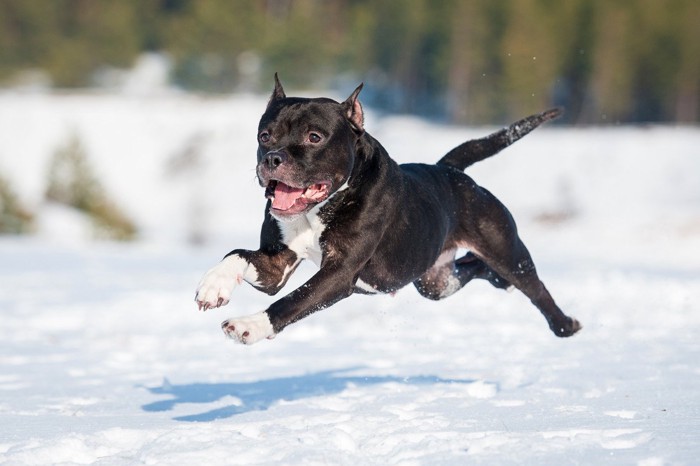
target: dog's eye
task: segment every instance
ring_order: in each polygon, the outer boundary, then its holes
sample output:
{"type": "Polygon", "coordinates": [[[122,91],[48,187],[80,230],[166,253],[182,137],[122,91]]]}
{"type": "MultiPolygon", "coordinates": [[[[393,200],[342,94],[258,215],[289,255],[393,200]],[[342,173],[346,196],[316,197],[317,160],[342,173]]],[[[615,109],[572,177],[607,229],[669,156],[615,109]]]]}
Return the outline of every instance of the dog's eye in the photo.
{"type": "Polygon", "coordinates": [[[270,141],[271,137],[270,134],[266,131],[264,131],[259,134],[258,138],[261,143],[266,143],[270,141]]]}
{"type": "Polygon", "coordinates": [[[321,142],[322,138],[318,133],[311,132],[308,136],[308,141],[314,144],[321,142]]]}

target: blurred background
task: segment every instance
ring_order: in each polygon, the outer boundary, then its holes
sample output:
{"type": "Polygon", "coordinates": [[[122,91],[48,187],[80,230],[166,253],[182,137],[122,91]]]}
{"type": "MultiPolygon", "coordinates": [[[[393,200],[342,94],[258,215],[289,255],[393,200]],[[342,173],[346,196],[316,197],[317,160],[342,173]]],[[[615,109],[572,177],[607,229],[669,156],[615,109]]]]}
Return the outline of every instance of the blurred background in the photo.
{"type": "MultiPolygon", "coordinates": [[[[531,218],[573,218],[593,196],[590,186],[600,185],[604,176],[616,192],[639,192],[651,199],[661,199],[649,186],[682,188],[680,197],[695,203],[698,181],[688,163],[697,164],[696,131],[700,116],[700,3],[696,0],[439,0],[0,0],[0,233],[33,233],[53,238],[103,238],[121,240],[174,237],[197,245],[233,234],[256,238],[257,221],[241,221],[230,212],[257,219],[264,204],[263,196],[246,201],[257,188],[253,168],[256,126],[278,71],[289,94],[344,98],[361,82],[366,82],[361,97],[370,118],[369,129],[399,161],[429,161],[467,138],[484,136],[489,129],[472,130],[478,125],[500,126],[553,106],[564,106],[565,116],[553,124],[561,127],[684,126],[686,133],[570,133],[555,143],[562,155],[538,184],[549,188],[525,196],[507,186],[516,165],[475,167],[478,180],[493,189],[515,210],[543,210],[531,218]],[[626,178],[629,159],[644,159],[647,177],[626,178]],[[617,173],[597,171],[594,155],[610,167],[613,157],[621,157],[617,173]],[[656,176],[665,169],[673,180],[656,176]],[[221,198],[231,201],[224,214],[221,198]],[[571,157],[567,167],[561,157],[571,157]]],[[[611,208],[609,191],[589,211],[611,208]]],[[[534,151],[526,140],[512,150],[534,151]]]]}
{"type": "MultiPolygon", "coordinates": [[[[700,0],[0,0],[0,464],[397,464],[700,464],[700,383],[700,0]],[[521,293],[503,293],[481,280],[450,300],[434,303],[408,287],[395,297],[350,298],[291,327],[278,338],[249,348],[225,343],[219,324],[225,318],[264,310],[275,299],[241,285],[226,310],[197,313],[193,299],[199,278],[233,248],[257,249],[266,200],[255,176],[258,122],[272,90],[276,71],[289,95],[347,97],[361,81],[366,128],[398,162],[433,162],[461,142],[483,137],[523,117],[556,106],[565,106],[566,116],[535,131],[495,157],[469,168],[468,174],[508,206],[544,280],[563,310],[584,322],[582,335],[563,343],[549,334],[542,318],[521,293]]],[[[305,260],[278,297],[305,282],[318,269],[305,260]]]]}
{"type": "Polygon", "coordinates": [[[62,89],[116,87],[123,83],[123,70],[131,68],[144,53],[158,53],[167,65],[167,81],[184,90],[211,93],[268,90],[271,75],[277,70],[287,84],[299,89],[351,88],[360,80],[370,83],[363,96],[366,103],[384,111],[416,114],[455,123],[500,123],[554,104],[567,107],[566,123],[698,122],[700,115],[700,3],[696,0],[514,0],[98,0],[0,0],[0,82],[5,86],[31,85],[62,89]]]}

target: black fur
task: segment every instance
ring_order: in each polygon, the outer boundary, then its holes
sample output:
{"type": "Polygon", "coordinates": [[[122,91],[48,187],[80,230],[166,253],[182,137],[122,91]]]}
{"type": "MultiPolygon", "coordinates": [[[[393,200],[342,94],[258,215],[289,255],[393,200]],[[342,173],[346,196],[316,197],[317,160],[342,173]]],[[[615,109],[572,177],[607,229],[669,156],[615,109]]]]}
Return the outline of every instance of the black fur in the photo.
{"type": "MultiPolygon", "coordinates": [[[[314,257],[321,268],[306,284],[273,303],[266,311],[275,333],[312,312],[325,308],[354,293],[393,292],[411,283],[428,299],[442,299],[452,294],[474,278],[485,279],[498,288],[515,287],[522,291],[543,314],[555,336],[570,337],[582,327],[560,310],[539,278],[529,252],[518,236],[515,222],[506,207],[464,173],[463,169],[498,152],[561,112],[555,109],[528,117],[485,138],[466,142],[452,150],[436,164],[397,164],[376,139],[364,131],[362,109],[357,98],[361,86],[343,103],[323,98],[311,99],[287,97],[275,76],[275,88],[259,126],[258,176],[269,197],[282,199],[277,183],[297,189],[327,190],[323,202],[306,204],[296,201],[292,208],[268,200],[259,251],[234,250],[228,256],[240,257],[255,268],[258,277],[253,286],[269,294],[277,294],[301,259],[314,257]],[[454,257],[458,249],[468,249],[470,253],[460,258],[454,257]],[[311,242],[304,240],[313,236],[314,232],[321,234],[311,242]]],[[[196,297],[201,308],[215,307],[226,303],[208,289],[196,297]]],[[[226,321],[225,326],[233,327],[234,323],[226,321]]]]}

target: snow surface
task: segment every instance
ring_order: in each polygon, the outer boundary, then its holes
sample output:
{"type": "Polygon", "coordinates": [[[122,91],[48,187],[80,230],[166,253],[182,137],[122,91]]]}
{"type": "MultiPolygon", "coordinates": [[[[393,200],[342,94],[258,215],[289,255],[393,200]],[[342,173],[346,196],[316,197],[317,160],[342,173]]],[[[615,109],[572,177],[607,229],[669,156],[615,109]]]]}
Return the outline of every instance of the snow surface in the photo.
{"type": "MultiPolygon", "coordinates": [[[[265,309],[274,299],[245,286],[238,287],[226,309],[197,313],[193,291],[202,274],[233,247],[255,248],[265,199],[254,177],[255,130],[266,99],[249,95],[213,100],[173,93],[153,95],[0,95],[0,172],[39,219],[35,236],[0,238],[0,464],[379,464],[637,464],[641,465],[698,464],[700,441],[700,128],[641,128],[539,129],[501,154],[468,172],[509,206],[547,286],[565,311],[580,319],[585,328],[573,339],[554,338],[536,309],[518,292],[507,293],[477,282],[440,303],[423,299],[410,287],[392,296],[353,296],[286,329],[276,339],[245,348],[224,338],[220,321],[265,309]],[[105,190],[140,226],[140,240],[130,245],[91,241],[90,224],[75,211],[43,202],[49,159],[74,134],[78,135],[105,190]]],[[[496,129],[445,127],[410,118],[370,115],[366,125],[398,161],[434,161],[454,145],[496,129]]],[[[303,264],[283,292],[301,284],[314,272],[313,264],[303,264]]]]}

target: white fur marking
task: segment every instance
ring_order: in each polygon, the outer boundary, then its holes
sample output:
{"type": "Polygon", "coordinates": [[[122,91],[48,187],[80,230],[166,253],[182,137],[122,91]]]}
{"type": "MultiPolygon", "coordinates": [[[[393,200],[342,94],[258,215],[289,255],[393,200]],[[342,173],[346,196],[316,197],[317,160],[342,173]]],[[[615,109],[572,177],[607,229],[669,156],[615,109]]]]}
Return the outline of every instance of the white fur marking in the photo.
{"type": "Polygon", "coordinates": [[[274,338],[275,334],[267,313],[263,311],[247,316],[229,319],[222,323],[222,329],[227,336],[237,342],[249,345],[257,342],[264,338],[270,339],[274,338]]]}
{"type": "Polygon", "coordinates": [[[447,278],[447,284],[440,294],[440,298],[444,298],[450,296],[460,290],[462,286],[459,280],[453,275],[449,275],[447,278]]]}
{"type": "Polygon", "coordinates": [[[450,263],[454,262],[455,256],[457,249],[450,249],[442,252],[438,258],[431,268],[438,268],[450,263]]]}
{"type": "Polygon", "coordinates": [[[453,294],[461,288],[461,284],[457,278],[452,274],[454,261],[457,250],[458,249],[454,248],[452,249],[448,249],[442,252],[431,268],[430,271],[441,276],[446,275],[447,283],[440,293],[440,298],[444,298],[453,294]],[[447,270],[444,268],[448,267],[447,270]]]}
{"type": "Polygon", "coordinates": [[[299,263],[300,261],[298,258],[297,261],[291,266],[285,266],[285,270],[283,272],[282,278],[278,284],[279,288],[280,287],[285,283],[287,278],[289,275],[295,268],[299,263]]]}
{"type": "Polygon", "coordinates": [[[320,237],[326,227],[318,214],[321,208],[334,196],[339,192],[349,188],[349,179],[327,199],[316,205],[307,213],[292,219],[281,219],[276,217],[282,233],[283,241],[291,250],[295,252],[300,260],[305,259],[309,259],[320,267],[322,260],[322,252],[320,244],[320,237]]]}
{"type": "Polygon", "coordinates": [[[228,304],[233,289],[244,280],[253,285],[257,285],[258,275],[256,268],[246,260],[236,254],[224,258],[219,264],[208,270],[200,281],[197,288],[196,300],[200,307],[205,309],[214,308],[228,304]]]}
{"type": "Polygon", "coordinates": [[[278,221],[282,233],[283,241],[292,251],[294,251],[299,259],[310,259],[319,267],[322,257],[322,253],[319,241],[325,226],[318,216],[316,211],[313,210],[306,215],[300,216],[290,221],[278,221]]]}
{"type": "Polygon", "coordinates": [[[373,294],[379,292],[373,286],[365,282],[358,278],[355,284],[356,287],[362,290],[373,294]]]}

